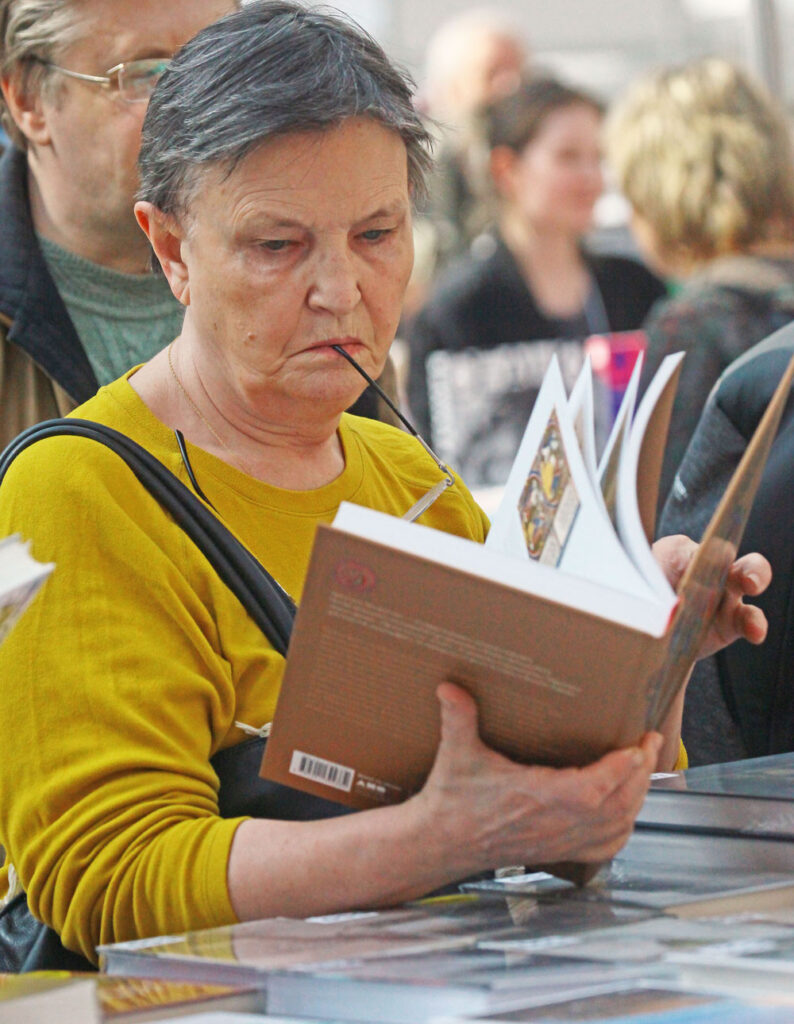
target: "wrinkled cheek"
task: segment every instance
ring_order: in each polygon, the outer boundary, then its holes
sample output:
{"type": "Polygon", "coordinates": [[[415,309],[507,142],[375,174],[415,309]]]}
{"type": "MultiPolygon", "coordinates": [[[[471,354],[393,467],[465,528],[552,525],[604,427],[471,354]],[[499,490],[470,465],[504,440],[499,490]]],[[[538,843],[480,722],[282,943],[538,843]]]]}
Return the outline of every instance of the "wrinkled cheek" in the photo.
{"type": "Polygon", "coordinates": [[[400,289],[374,311],[374,328],[379,345],[388,347],[394,339],[400,322],[404,295],[404,289],[400,289]]]}
{"type": "Polygon", "coordinates": [[[256,330],[248,320],[241,320],[235,324],[234,330],[236,342],[244,359],[250,360],[267,348],[266,340],[259,331],[256,330]]]}

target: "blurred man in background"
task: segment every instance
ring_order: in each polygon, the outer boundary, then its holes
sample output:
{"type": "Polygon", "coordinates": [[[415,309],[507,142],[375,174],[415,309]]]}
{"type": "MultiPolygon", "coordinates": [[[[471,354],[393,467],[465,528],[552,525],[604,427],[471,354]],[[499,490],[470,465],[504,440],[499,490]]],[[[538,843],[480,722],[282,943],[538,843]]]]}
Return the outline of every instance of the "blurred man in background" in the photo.
{"type": "Polygon", "coordinates": [[[437,165],[429,184],[429,199],[416,224],[416,264],[408,306],[408,312],[420,305],[430,281],[442,266],[468,250],[470,243],[487,225],[490,211],[485,197],[484,178],[487,173],[487,149],[480,129],[478,114],[489,103],[512,92],[518,86],[528,58],[528,48],[517,26],[497,8],[478,7],[467,9],[443,22],[430,39],[425,56],[425,79],[420,100],[422,111],[435,122],[433,129],[437,134],[437,165]]]}
{"type": "Polygon", "coordinates": [[[11,141],[0,162],[0,446],[32,423],[67,412],[93,395],[98,387],[150,357],[179,333],[183,313],[163,277],[149,272],[150,249],[133,216],[141,126],[151,91],[174,51],[201,29],[238,5],[232,0],[187,0],[179,5],[139,0],[0,0],[0,70],[3,126],[11,141]]]}

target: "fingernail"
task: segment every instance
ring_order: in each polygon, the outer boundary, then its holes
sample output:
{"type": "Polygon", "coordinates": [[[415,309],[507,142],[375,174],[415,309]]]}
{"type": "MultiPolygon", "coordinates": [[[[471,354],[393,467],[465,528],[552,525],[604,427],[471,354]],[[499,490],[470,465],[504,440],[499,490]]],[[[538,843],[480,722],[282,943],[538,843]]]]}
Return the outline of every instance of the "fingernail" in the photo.
{"type": "Polygon", "coordinates": [[[632,766],[637,768],[643,765],[645,761],[645,757],[641,749],[635,747],[632,757],[632,766]]]}

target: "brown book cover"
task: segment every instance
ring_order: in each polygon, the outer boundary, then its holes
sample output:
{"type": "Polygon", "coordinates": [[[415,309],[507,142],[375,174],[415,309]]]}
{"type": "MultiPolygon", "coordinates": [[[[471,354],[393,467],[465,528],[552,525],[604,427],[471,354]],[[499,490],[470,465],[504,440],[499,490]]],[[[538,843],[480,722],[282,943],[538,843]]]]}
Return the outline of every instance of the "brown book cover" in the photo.
{"type": "Polygon", "coordinates": [[[664,657],[665,641],[613,623],[608,630],[600,618],[336,529],[320,526],[291,643],[284,680],[264,762],[266,777],[360,808],[399,802],[420,788],[431,767],[439,736],[439,709],[435,689],[442,680],[453,680],[471,692],[478,702],[482,740],[518,761],[548,764],[587,764],[609,749],[635,742],[645,729],[646,703],[637,700],[637,679],[648,678],[664,657]],[[610,680],[609,688],[594,687],[593,651],[598,650],[599,675],[610,680]]]}
{"type": "Polygon", "coordinates": [[[646,729],[659,723],[685,678],[692,656],[716,609],[794,373],[793,360],[715,515],[697,556],[672,601],[630,598],[600,582],[578,578],[550,566],[526,564],[477,544],[354,506],[344,507],[334,526],[320,526],[290,647],[281,693],[262,767],[263,776],[360,809],[399,802],[420,788],[431,767],[439,737],[438,683],[450,679],[467,689],[478,702],[481,736],[487,744],[520,762],[562,766],[588,764],[611,749],[636,743],[646,729]]]}

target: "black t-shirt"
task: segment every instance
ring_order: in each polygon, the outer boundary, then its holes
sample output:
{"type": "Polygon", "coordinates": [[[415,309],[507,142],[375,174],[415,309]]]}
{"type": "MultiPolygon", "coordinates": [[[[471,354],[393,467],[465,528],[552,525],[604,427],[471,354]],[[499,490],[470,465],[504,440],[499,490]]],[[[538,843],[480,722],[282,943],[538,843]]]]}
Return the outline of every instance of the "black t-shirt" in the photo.
{"type": "MultiPolygon", "coordinates": [[[[493,250],[483,258],[471,257],[451,268],[441,279],[426,305],[406,327],[405,336],[411,349],[408,396],[411,412],[420,430],[430,432],[425,361],[430,353],[439,350],[487,349],[508,343],[568,337],[569,322],[546,316],[538,307],[510,251],[501,239],[497,238],[493,250]]],[[[585,254],[586,261],[599,291],[610,332],[639,329],[653,303],[665,294],[664,284],[641,264],[631,258],[585,254]]]]}

